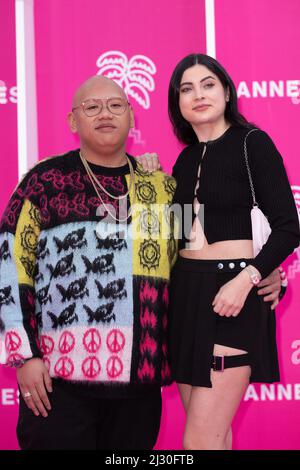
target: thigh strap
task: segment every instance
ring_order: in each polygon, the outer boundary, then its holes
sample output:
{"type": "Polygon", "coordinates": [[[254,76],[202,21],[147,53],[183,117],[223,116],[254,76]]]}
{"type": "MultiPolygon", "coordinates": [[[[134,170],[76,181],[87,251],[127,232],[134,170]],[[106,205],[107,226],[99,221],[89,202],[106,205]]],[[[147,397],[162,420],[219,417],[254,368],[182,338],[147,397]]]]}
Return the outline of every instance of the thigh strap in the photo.
{"type": "Polygon", "coordinates": [[[212,362],[211,367],[214,371],[218,371],[222,372],[227,368],[240,367],[238,366],[250,365],[250,357],[249,353],[244,353],[244,354],[228,356],[212,356],[212,362]]]}

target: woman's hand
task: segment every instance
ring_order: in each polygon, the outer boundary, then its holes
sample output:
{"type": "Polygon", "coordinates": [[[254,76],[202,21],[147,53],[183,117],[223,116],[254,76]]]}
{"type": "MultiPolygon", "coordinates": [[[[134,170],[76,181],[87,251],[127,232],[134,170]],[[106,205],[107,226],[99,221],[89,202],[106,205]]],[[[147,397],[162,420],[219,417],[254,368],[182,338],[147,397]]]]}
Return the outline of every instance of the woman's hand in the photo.
{"type": "Polygon", "coordinates": [[[159,156],[155,153],[146,153],[142,155],[137,157],[136,157],[138,161],[142,166],[144,171],[151,172],[159,170],[161,167],[158,157],[159,156]]]}
{"type": "Polygon", "coordinates": [[[37,417],[41,413],[44,418],[48,416],[46,409],[51,411],[51,406],[46,392],[52,392],[52,382],[48,371],[42,359],[38,358],[33,358],[25,362],[23,366],[17,369],[17,379],[20,389],[20,391],[28,408],[32,410],[37,417]]]}
{"type": "Polygon", "coordinates": [[[244,269],[233,279],[222,286],[216,295],[212,304],[215,312],[221,316],[231,317],[230,316],[236,317],[240,312],[244,305],[246,299],[253,286],[250,278],[248,273],[244,269]]]}
{"type": "Polygon", "coordinates": [[[271,310],[275,309],[279,302],[279,295],[281,288],[281,278],[279,269],[275,269],[271,274],[260,282],[257,287],[261,289],[258,292],[259,295],[267,295],[262,299],[266,302],[272,301],[271,310]]]}

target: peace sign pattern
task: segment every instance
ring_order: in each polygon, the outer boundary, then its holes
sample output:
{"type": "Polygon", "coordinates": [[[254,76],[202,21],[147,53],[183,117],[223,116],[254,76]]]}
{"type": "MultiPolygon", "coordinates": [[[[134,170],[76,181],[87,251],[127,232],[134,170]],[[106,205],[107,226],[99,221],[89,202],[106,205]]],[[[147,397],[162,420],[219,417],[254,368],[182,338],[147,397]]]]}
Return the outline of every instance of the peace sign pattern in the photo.
{"type": "Polygon", "coordinates": [[[115,328],[108,333],[106,339],[106,343],[108,350],[109,354],[112,353],[112,354],[108,359],[106,365],[106,372],[109,379],[114,380],[119,379],[120,381],[124,368],[123,362],[120,357],[115,354],[122,353],[125,347],[126,340],[125,339],[125,334],[119,329],[115,328]]]}
{"type": "Polygon", "coordinates": [[[125,344],[125,337],[123,333],[119,330],[117,329],[113,329],[107,336],[106,343],[109,350],[113,353],[117,353],[121,351],[124,348],[125,344]]]}
{"type": "Polygon", "coordinates": [[[43,354],[43,360],[51,376],[56,376],[71,380],[102,381],[130,381],[130,375],[131,356],[132,342],[132,327],[112,328],[108,326],[100,329],[94,327],[86,329],[84,328],[70,328],[66,331],[47,332],[40,337],[41,350],[43,354]]]}
{"type": "Polygon", "coordinates": [[[116,379],[117,378],[122,374],[123,370],[123,364],[119,357],[115,356],[111,356],[107,362],[107,364],[106,368],[108,377],[112,379],[116,379]]]}
{"type": "Polygon", "coordinates": [[[61,336],[59,342],[59,349],[62,354],[66,354],[70,352],[74,349],[75,343],[75,339],[74,335],[70,332],[69,331],[65,331],[61,336]]]}
{"type": "Polygon", "coordinates": [[[87,352],[91,353],[95,353],[100,349],[101,345],[101,337],[99,333],[96,328],[90,328],[84,335],[83,340],[83,344],[87,352]]]}
{"type": "Polygon", "coordinates": [[[8,331],[6,334],[5,338],[5,342],[6,350],[9,352],[14,352],[18,350],[21,347],[22,343],[21,336],[20,338],[19,334],[14,331],[8,331]]]}
{"type": "Polygon", "coordinates": [[[46,335],[42,335],[40,339],[40,347],[43,354],[51,354],[54,348],[54,343],[53,339],[49,336],[46,335]]]}
{"type": "Polygon", "coordinates": [[[82,371],[84,375],[87,379],[94,379],[100,374],[101,368],[100,362],[96,356],[90,356],[85,359],[82,364],[82,371]]]}
{"type": "Polygon", "coordinates": [[[5,333],[4,340],[0,341],[0,355],[7,356],[0,360],[9,365],[14,366],[14,362],[15,363],[22,359],[27,358],[32,356],[32,352],[28,338],[23,331],[10,330],[5,333]]]}
{"type": "Polygon", "coordinates": [[[64,378],[70,378],[72,375],[74,371],[74,364],[72,360],[68,357],[64,356],[59,359],[55,365],[54,370],[57,375],[58,376],[64,378]]]}

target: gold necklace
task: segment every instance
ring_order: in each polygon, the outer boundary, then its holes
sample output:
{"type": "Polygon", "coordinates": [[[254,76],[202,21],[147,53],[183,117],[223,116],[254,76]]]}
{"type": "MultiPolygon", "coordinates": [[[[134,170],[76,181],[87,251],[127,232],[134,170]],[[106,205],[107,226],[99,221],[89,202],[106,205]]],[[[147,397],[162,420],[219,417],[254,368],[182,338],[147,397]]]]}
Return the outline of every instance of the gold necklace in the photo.
{"type": "Polygon", "coordinates": [[[115,221],[120,222],[124,222],[128,220],[132,213],[132,207],[135,202],[135,175],[133,167],[129,158],[126,156],[128,163],[130,171],[130,183],[129,188],[125,196],[126,198],[129,193],[133,184],[133,195],[131,207],[129,209],[128,214],[124,219],[116,218],[111,212],[106,205],[103,200],[96,186],[97,183],[100,188],[104,190],[107,195],[115,199],[124,199],[124,194],[120,197],[113,196],[105,190],[99,182],[95,175],[94,175],[87,162],[81,154],[81,152],[79,152],[80,157],[83,164],[85,168],[91,182],[99,199],[107,212],[115,221]]]}
{"type": "Polygon", "coordinates": [[[123,199],[127,197],[130,192],[132,185],[134,181],[134,172],[130,159],[126,156],[127,162],[129,166],[130,172],[130,182],[128,190],[126,193],[119,196],[116,196],[108,192],[102,185],[91,169],[86,159],[82,156],[81,152],[79,152],[80,157],[85,168],[88,174],[94,181],[97,186],[107,195],[111,198],[117,200],[123,199]]]}

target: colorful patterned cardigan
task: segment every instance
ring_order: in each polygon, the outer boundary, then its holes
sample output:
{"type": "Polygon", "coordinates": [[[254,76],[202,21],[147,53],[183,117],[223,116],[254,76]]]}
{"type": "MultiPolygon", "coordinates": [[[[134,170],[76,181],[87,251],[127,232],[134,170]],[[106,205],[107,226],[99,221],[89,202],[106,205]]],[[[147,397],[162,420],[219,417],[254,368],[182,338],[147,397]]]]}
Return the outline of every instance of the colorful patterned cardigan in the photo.
{"type": "MultiPolygon", "coordinates": [[[[176,259],[177,247],[168,211],[175,189],[175,179],[159,171],[152,174],[143,172],[142,167],[130,157],[135,169],[136,208],[127,223],[118,225],[105,222],[95,213],[100,201],[86,173],[77,150],[42,161],[27,173],[12,196],[0,224],[0,363],[15,366],[19,360],[42,356],[51,376],[74,382],[112,384],[149,384],[166,385],[172,382],[167,351],[167,318],[169,277],[171,268],[176,259]]],[[[128,166],[112,169],[91,165],[104,187],[115,195],[126,193],[130,175],[128,166]]],[[[111,202],[103,191],[101,195],[106,203],[111,202]]],[[[133,194],[132,188],[129,195],[132,202],[133,194]]]]}

